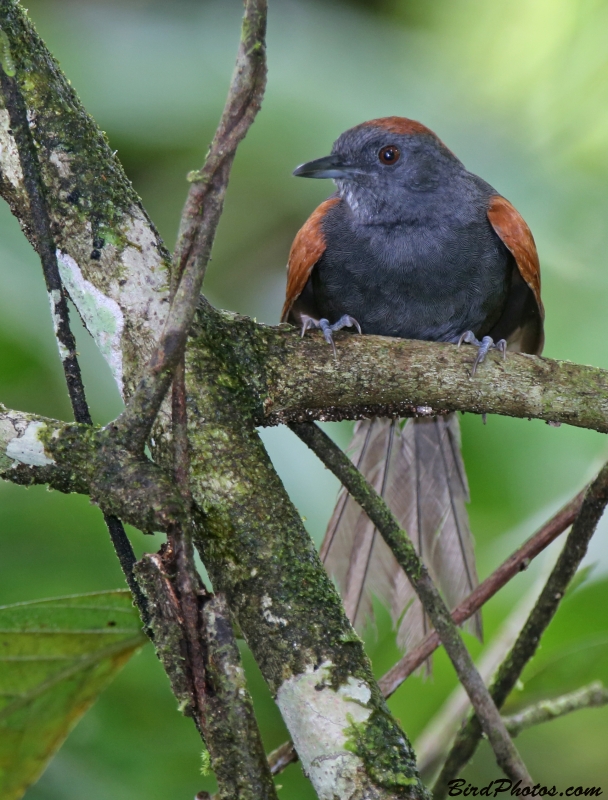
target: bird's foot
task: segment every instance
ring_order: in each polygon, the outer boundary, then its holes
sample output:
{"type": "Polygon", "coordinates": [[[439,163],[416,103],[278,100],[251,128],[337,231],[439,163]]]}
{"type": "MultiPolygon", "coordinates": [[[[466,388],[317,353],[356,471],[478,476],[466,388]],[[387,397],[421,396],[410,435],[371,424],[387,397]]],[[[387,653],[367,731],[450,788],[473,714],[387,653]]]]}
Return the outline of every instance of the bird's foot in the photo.
{"type": "Polygon", "coordinates": [[[337,331],[345,327],[355,327],[361,335],[362,331],[357,320],[350,316],[345,314],[336,322],[332,324],[325,318],[318,320],[302,313],[301,318],[302,325],[301,334],[302,338],[308,329],[320,329],[323,333],[326,342],[332,346],[334,356],[337,356],[333,336],[333,332],[337,331]]]}
{"type": "Polygon", "coordinates": [[[478,365],[483,362],[488,352],[493,349],[499,350],[505,359],[506,354],[507,343],[505,339],[501,339],[495,343],[491,336],[486,336],[480,341],[476,338],[473,332],[469,330],[462,334],[458,341],[458,348],[464,343],[472,344],[478,348],[478,352],[472,368],[471,376],[475,376],[478,365]]]}

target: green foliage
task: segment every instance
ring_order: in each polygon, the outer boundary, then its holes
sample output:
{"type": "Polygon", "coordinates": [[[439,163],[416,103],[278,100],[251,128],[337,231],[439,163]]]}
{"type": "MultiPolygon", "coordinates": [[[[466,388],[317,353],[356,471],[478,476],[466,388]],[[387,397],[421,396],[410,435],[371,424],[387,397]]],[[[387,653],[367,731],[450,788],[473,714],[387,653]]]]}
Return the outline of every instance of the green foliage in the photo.
{"type": "Polygon", "coordinates": [[[603,615],[596,613],[596,609],[608,609],[608,578],[588,583],[567,594],[554,622],[543,639],[541,648],[522,676],[521,689],[512,693],[507,709],[521,708],[546,698],[550,699],[579,688],[594,680],[608,684],[608,629],[603,615]]]}
{"type": "Polygon", "coordinates": [[[0,796],[5,800],[18,800],[44,769],[69,732],[126,662],[146,641],[137,612],[133,607],[129,591],[120,590],[29,602],[0,607],[0,796]]]}

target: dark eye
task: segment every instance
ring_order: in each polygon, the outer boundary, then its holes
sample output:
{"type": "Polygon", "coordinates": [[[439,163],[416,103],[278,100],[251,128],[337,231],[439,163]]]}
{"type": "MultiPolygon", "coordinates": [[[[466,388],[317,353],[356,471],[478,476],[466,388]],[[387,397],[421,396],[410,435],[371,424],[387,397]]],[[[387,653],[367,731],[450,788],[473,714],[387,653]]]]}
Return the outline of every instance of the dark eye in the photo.
{"type": "Polygon", "coordinates": [[[384,146],[379,152],[378,155],[379,159],[383,164],[390,165],[395,164],[399,160],[400,156],[400,150],[394,145],[384,146]]]}

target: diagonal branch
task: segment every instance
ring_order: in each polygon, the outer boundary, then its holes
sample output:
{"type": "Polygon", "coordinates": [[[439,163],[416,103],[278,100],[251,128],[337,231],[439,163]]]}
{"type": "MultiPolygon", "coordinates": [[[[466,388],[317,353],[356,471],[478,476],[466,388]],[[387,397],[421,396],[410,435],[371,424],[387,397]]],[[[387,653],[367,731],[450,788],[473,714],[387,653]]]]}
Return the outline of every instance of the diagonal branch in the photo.
{"type": "MultiPolygon", "coordinates": [[[[50,303],[55,334],[62,363],[69,397],[76,422],[88,425],[93,425],[87,401],[76,350],[76,342],[70,326],[68,305],[58,266],[55,243],[52,234],[38,158],[28,122],[26,105],[14,75],[8,75],[5,63],[0,70],[0,86],[17,146],[23,177],[23,183],[29,202],[31,222],[36,249],[39,255],[50,303]]],[[[104,514],[104,520],[128,586],[145,625],[149,622],[147,602],[134,577],[133,569],[136,559],[132,546],[121,521],[116,516],[104,514]]],[[[4,33],[5,47],[9,47],[8,39],[4,33]]]]}
{"type": "MultiPolygon", "coordinates": [[[[530,562],[573,523],[580,510],[586,490],[582,490],[504,562],[452,611],[452,618],[455,624],[460,625],[472,616],[495,594],[518,573],[527,568],[530,562]]],[[[416,647],[406,654],[378,681],[385,697],[389,697],[441,644],[438,634],[433,630],[416,647]]]]}
{"type": "Polygon", "coordinates": [[[325,465],[337,476],[348,491],[366,512],[406,573],[424,608],[435,628],[480,720],[481,725],[494,751],[498,764],[509,778],[531,786],[531,778],[508,733],[497,709],[470,656],[445,604],[406,533],[402,530],[385,502],[369,484],[348,458],[320,428],[312,423],[290,424],[291,429],[312,449],[325,465]]]}
{"type": "Polygon", "coordinates": [[[179,279],[158,346],[126,409],[117,422],[116,431],[121,433],[132,449],[143,449],[159,409],[171,382],[174,371],[184,350],[187,336],[194,318],[210,253],[221,214],[230,173],[237,148],[249,129],[260,107],[266,83],[265,43],[267,0],[246,0],[242,27],[241,40],[231,84],[222,116],[202,170],[189,176],[191,186],[182,217],[175,259],[179,279]]]}
{"type": "MultiPolygon", "coordinates": [[[[537,649],[541,637],[557,610],[567,588],[587,551],[587,547],[608,502],[608,463],[603,468],[587,490],[579,513],[567,538],[563,549],[537,601],[513,647],[494,678],[490,690],[496,705],[500,708],[515,685],[524,668],[537,649]]],[[[447,793],[450,782],[473,756],[482,733],[477,717],[472,716],[458,734],[435,785],[434,794],[436,800],[441,800],[447,793]]]]}

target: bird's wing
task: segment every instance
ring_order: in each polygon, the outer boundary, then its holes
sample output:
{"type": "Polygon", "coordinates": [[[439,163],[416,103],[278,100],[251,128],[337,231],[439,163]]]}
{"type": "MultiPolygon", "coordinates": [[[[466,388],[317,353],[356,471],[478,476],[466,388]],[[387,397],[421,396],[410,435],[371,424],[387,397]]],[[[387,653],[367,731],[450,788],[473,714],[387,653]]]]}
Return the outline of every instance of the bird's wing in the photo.
{"type": "Polygon", "coordinates": [[[512,338],[515,346],[509,348],[534,353],[540,353],[544,342],[543,327],[544,309],[541,297],[540,263],[533,236],[526,222],[510,202],[501,196],[495,195],[490,198],[487,215],[493,229],[514,257],[520,275],[532,294],[533,302],[521,303],[516,328],[508,338],[510,346],[512,338]]]}
{"type": "Polygon", "coordinates": [[[304,290],[314,267],[325,251],[326,245],[322,224],[324,217],[333,206],[340,202],[340,197],[331,197],[322,203],[311,215],[296,235],[289,254],[286,297],[281,316],[281,322],[287,321],[294,304],[304,290]]]}

